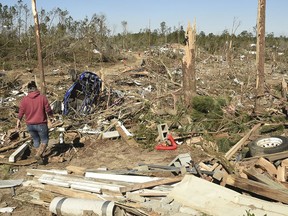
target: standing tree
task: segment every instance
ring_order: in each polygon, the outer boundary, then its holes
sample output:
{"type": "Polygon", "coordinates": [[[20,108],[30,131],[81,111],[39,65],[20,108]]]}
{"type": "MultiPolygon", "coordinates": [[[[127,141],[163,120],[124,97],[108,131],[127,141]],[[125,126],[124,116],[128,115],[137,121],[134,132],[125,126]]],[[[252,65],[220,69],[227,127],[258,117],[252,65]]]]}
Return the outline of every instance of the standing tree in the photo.
{"type": "Polygon", "coordinates": [[[127,21],[123,21],[121,22],[123,30],[122,41],[122,48],[125,49],[125,39],[127,35],[127,23],[128,25],[127,21]]]}
{"type": "Polygon", "coordinates": [[[183,58],[182,66],[183,74],[183,86],[184,102],[187,107],[190,106],[193,98],[196,94],[196,80],[195,59],[195,51],[196,31],[196,22],[194,22],[193,28],[191,27],[190,22],[189,22],[186,33],[185,41],[186,43],[185,50],[185,54],[183,58]]]}
{"type": "Polygon", "coordinates": [[[32,0],[32,9],[34,17],[35,28],[35,32],[37,47],[38,65],[38,66],[40,70],[40,78],[41,86],[40,84],[41,92],[42,94],[46,94],[46,89],[45,80],[43,64],[42,54],[41,43],[40,31],[39,24],[38,15],[36,7],[36,0],[32,0]]]}
{"type": "Polygon", "coordinates": [[[166,44],[167,42],[166,34],[167,30],[166,21],[165,23],[164,21],[160,23],[160,33],[161,37],[163,37],[166,44]]]}
{"type": "Polygon", "coordinates": [[[257,71],[256,74],[256,96],[258,97],[264,94],[264,90],[265,74],[264,70],[265,56],[265,18],[266,0],[258,0],[258,9],[257,28],[257,43],[256,62],[257,71]]]}

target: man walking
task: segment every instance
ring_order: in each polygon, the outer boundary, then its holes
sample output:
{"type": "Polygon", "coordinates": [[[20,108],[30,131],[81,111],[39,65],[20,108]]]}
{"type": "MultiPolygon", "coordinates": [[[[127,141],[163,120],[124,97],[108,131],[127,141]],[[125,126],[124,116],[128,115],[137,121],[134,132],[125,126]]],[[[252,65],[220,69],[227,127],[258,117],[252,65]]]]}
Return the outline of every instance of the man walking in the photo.
{"type": "Polygon", "coordinates": [[[45,95],[41,95],[34,81],[28,82],[28,95],[22,98],[19,106],[19,110],[17,123],[17,127],[19,130],[21,121],[25,114],[25,121],[27,126],[27,130],[28,130],[33,140],[33,145],[36,149],[35,159],[37,160],[39,164],[43,164],[43,160],[42,156],[47,146],[49,139],[49,134],[47,122],[49,121],[48,116],[53,118],[53,113],[48,101],[45,95]]]}

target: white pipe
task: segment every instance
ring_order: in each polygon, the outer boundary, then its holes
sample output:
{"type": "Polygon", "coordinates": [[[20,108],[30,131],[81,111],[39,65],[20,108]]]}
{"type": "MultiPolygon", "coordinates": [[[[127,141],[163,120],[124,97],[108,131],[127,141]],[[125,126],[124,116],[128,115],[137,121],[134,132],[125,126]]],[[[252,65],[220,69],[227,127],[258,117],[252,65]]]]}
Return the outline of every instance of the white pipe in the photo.
{"type": "Polygon", "coordinates": [[[71,198],[59,197],[55,197],[51,202],[49,207],[49,211],[55,214],[65,216],[79,216],[83,215],[83,211],[92,211],[98,215],[113,216],[115,207],[114,202],[108,201],[102,201],[86,199],[71,198]]]}

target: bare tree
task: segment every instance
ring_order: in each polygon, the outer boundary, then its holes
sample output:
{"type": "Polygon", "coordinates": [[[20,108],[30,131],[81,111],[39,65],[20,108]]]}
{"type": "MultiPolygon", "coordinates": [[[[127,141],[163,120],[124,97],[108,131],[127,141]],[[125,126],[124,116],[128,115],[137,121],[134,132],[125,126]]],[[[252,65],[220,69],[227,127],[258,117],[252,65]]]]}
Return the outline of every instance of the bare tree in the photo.
{"type": "Polygon", "coordinates": [[[266,0],[258,0],[258,5],[257,26],[256,39],[257,37],[256,54],[256,80],[255,95],[256,95],[255,100],[255,104],[254,111],[256,115],[259,111],[261,107],[259,104],[261,97],[264,96],[265,74],[264,68],[265,58],[265,18],[266,0]]]}
{"type": "Polygon", "coordinates": [[[264,70],[265,56],[265,16],[266,4],[266,0],[258,0],[258,9],[257,28],[257,44],[256,61],[256,65],[257,69],[256,74],[256,96],[258,97],[264,94],[264,90],[265,74],[264,70]]]}
{"type": "Polygon", "coordinates": [[[164,39],[165,43],[167,43],[167,39],[166,34],[167,36],[167,30],[166,21],[165,23],[164,21],[160,23],[160,33],[161,35],[164,39]]]}
{"type": "Polygon", "coordinates": [[[183,86],[184,102],[186,106],[190,106],[191,103],[193,98],[196,94],[196,80],[195,59],[195,51],[196,31],[196,23],[195,21],[193,26],[192,28],[190,23],[191,22],[189,22],[186,33],[185,41],[186,41],[185,51],[185,55],[184,55],[182,64],[183,72],[183,86]]]}
{"type": "Polygon", "coordinates": [[[125,39],[127,35],[127,23],[128,25],[127,21],[123,21],[121,22],[123,30],[122,41],[122,48],[125,49],[125,39]]]}
{"type": "Polygon", "coordinates": [[[236,32],[241,23],[241,22],[237,20],[238,19],[234,17],[233,22],[233,23],[230,35],[229,36],[229,46],[226,54],[226,58],[228,62],[229,65],[231,65],[232,61],[232,56],[233,52],[232,48],[233,44],[233,36],[235,36],[235,32],[236,32]]]}
{"type": "Polygon", "coordinates": [[[42,94],[46,94],[46,89],[45,80],[43,64],[42,54],[41,43],[40,31],[39,24],[38,15],[36,7],[36,0],[32,0],[32,9],[34,17],[35,29],[36,40],[37,46],[38,65],[38,66],[40,70],[40,80],[41,84],[40,86],[41,92],[42,94]]]}

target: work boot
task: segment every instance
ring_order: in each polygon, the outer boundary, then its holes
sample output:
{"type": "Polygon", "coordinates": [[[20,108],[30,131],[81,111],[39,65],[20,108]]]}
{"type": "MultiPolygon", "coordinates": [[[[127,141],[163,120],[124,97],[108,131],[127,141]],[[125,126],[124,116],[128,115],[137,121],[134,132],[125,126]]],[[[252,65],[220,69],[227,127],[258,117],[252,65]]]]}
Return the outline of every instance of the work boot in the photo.
{"type": "Polygon", "coordinates": [[[40,146],[38,148],[34,158],[36,159],[39,165],[43,165],[44,163],[42,156],[42,154],[43,154],[45,150],[47,145],[45,144],[40,144],[40,146]]]}

